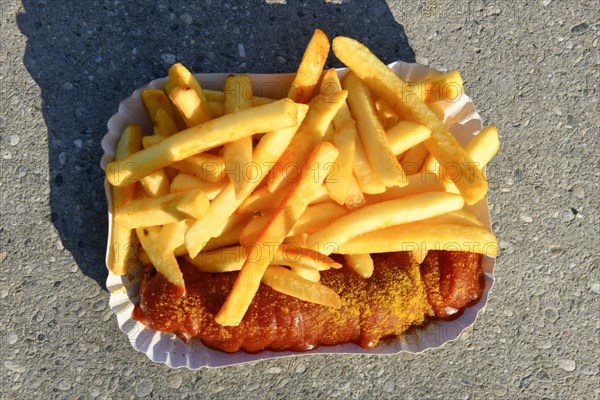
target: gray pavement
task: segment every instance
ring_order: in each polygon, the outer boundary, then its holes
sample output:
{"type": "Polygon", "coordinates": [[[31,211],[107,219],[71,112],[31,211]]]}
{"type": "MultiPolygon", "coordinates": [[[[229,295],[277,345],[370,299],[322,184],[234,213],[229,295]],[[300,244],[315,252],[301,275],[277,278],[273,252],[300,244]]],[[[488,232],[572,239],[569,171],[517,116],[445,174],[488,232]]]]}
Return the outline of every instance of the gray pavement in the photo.
{"type": "Polygon", "coordinates": [[[600,399],[600,300],[598,186],[600,108],[599,95],[599,1],[542,0],[510,2],[484,0],[451,3],[439,0],[311,2],[308,6],[295,1],[207,2],[169,1],[66,1],[0,0],[0,398],[273,398],[542,399],[600,399]],[[174,370],[153,363],[132,349],[109,310],[104,255],[107,225],[102,173],[98,166],[106,121],[115,112],[118,102],[147,81],[165,75],[170,63],[179,60],[196,72],[293,72],[314,27],[322,27],[331,38],[342,33],[363,41],[384,60],[418,61],[439,69],[459,69],[485,123],[499,127],[503,148],[488,168],[490,210],[502,252],[496,264],[496,283],[485,312],[456,342],[423,354],[387,356],[302,356],[218,369],[174,370]]]}

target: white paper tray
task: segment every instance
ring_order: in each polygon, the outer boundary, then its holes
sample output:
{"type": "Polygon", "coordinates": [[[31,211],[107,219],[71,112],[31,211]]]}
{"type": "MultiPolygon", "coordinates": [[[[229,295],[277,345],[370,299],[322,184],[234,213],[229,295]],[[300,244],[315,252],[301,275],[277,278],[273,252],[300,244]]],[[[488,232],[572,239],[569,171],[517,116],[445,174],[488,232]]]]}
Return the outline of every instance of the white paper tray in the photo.
{"type": "MultiPolygon", "coordinates": [[[[167,334],[154,330],[131,318],[134,306],[139,300],[139,287],[143,274],[143,270],[132,270],[127,277],[108,273],[107,288],[111,293],[109,303],[111,309],[116,315],[120,330],[126,334],[131,345],[137,350],[146,354],[152,361],[165,364],[173,368],[186,367],[192,369],[223,366],[281,357],[322,354],[353,354],[388,355],[404,351],[415,353],[440,346],[457,338],[463,330],[474,323],[478,314],[484,307],[494,280],[493,271],[495,262],[494,258],[483,256],[483,268],[485,276],[485,290],[481,299],[477,304],[466,309],[460,317],[452,321],[433,320],[421,328],[412,329],[397,340],[383,340],[378,347],[368,350],[351,343],[333,346],[321,346],[314,350],[302,353],[285,351],[280,352],[268,351],[252,354],[241,351],[230,354],[208,348],[196,339],[187,344],[173,334],[167,334]]],[[[102,169],[113,160],[117,142],[127,123],[137,123],[147,133],[152,132],[152,125],[141,100],[141,90],[148,88],[162,88],[167,78],[152,80],[146,87],[138,89],[120,104],[118,111],[108,122],[108,131],[101,143],[104,153],[101,160],[102,169]]],[[[482,121],[470,98],[464,94],[457,101],[445,103],[445,124],[462,145],[482,129],[482,121]]],[[[280,98],[285,97],[295,74],[249,74],[253,83],[254,95],[280,98]]],[[[388,66],[405,81],[416,82],[441,73],[418,64],[395,62],[388,66]]],[[[205,89],[222,90],[228,73],[213,74],[195,74],[205,89]]],[[[491,230],[487,197],[468,209],[481,219],[487,228],[491,230]]],[[[108,247],[111,243],[112,205],[111,187],[105,179],[105,188],[108,206],[109,230],[106,261],[108,266],[108,247]]],[[[346,72],[346,68],[337,70],[341,78],[346,72]]]]}

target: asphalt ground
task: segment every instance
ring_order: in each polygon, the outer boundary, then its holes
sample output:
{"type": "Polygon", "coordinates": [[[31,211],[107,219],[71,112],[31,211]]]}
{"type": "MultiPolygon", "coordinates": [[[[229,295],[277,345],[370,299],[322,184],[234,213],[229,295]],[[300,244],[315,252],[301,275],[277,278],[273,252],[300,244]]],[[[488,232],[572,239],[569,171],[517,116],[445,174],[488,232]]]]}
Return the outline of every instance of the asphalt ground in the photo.
{"type": "MultiPolygon", "coordinates": [[[[1,0],[0,11],[0,397],[8,399],[73,398],[265,398],[542,399],[600,399],[600,299],[598,189],[600,106],[598,95],[599,1],[511,1],[489,0],[446,2],[440,0],[378,1],[168,2],[1,0]],[[496,265],[496,282],[484,313],[457,341],[419,355],[404,353],[392,356],[301,356],[217,369],[175,370],[153,363],[132,348],[109,311],[104,260],[107,225],[102,171],[98,167],[107,121],[122,100],[137,87],[166,74],[170,63],[182,62],[195,72],[294,72],[311,33],[318,26],[330,36],[347,35],[364,42],[384,61],[416,61],[441,70],[459,69],[485,124],[498,126],[503,149],[488,167],[489,197],[493,228],[502,249],[496,265]]],[[[330,66],[341,66],[332,56],[330,66]]]]}

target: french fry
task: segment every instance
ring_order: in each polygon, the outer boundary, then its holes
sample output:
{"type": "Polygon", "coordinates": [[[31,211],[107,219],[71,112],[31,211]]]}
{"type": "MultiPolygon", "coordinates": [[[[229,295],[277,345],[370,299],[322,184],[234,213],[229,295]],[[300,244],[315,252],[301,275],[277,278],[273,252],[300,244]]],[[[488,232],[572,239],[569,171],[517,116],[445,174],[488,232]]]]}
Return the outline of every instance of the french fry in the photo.
{"type": "MultiPolygon", "coordinates": [[[[202,272],[217,273],[236,271],[240,270],[249,256],[250,246],[233,246],[199,253],[196,257],[192,258],[186,255],[186,260],[202,272]]],[[[341,265],[328,257],[314,251],[307,249],[302,249],[296,246],[282,244],[278,248],[273,250],[272,258],[272,263],[276,264],[305,269],[317,272],[327,270],[331,268],[341,268],[341,265]]]]}
{"type": "Polygon", "coordinates": [[[371,277],[373,273],[374,269],[374,263],[369,253],[363,254],[345,254],[344,258],[348,266],[361,277],[366,279],[371,277]]]}
{"type": "Polygon", "coordinates": [[[157,119],[157,114],[160,109],[164,110],[172,120],[176,120],[176,113],[168,99],[164,91],[157,89],[147,89],[142,91],[141,95],[142,101],[153,123],[156,123],[157,119]]]}
{"type": "Polygon", "coordinates": [[[301,168],[310,152],[322,139],[336,114],[345,102],[347,91],[339,91],[329,96],[317,95],[309,102],[309,110],[302,124],[293,138],[291,142],[273,168],[269,176],[268,189],[270,192],[274,192],[281,186],[289,185],[297,179],[301,168]]]}
{"type": "Polygon", "coordinates": [[[210,110],[212,116],[215,118],[222,116],[225,114],[225,108],[224,103],[220,102],[212,101],[209,100],[207,105],[209,110],[210,110]]]}
{"type": "Polygon", "coordinates": [[[361,203],[365,198],[358,198],[348,199],[348,193],[351,181],[355,179],[353,173],[355,146],[355,138],[354,134],[355,130],[349,125],[347,125],[340,130],[334,133],[333,142],[340,154],[334,165],[336,165],[336,171],[332,172],[329,177],[325,180],[325,185],[331,198],[339,204],[343,205],[349,200],[354,204],[361,203]]]}
{"type": "MultiPolygon", "coordinates": [[[[354,138],[354,154],[345,156],[353,159],[353,176],[347,179],[350,180],[345,204],[352,209],[363,203],[363,199],[362,192],[369,193],[379,193],[385,191],[385,186],[375,174],[369,163],[361,141],[360,141],[354,120],[346,103],[341,105],[333,121],[334,128],[338,131],[347,130],[352,130],[354,138]],[[361,190],[355,190],[358,184],[361,190]]],[[[336,71],[333,67],[324,73],[320,88],[321,93],[325,95],[330,95],[343,89],[336,71]]]]}
{"type": "Polygon", "coordinates": [[[464,225],[469,226],[484,227],[484,224],[473,214],[463,209],[451,212],[434,217],[424,220],[417,222],[428,224],[434,224],[436,223],[443,224],[464,225]]]}
{"type": "MultiPolygon", "coordinates": [[[[263,136],[253,152],[254,162],[258,167],[258,175],[253,182],[249,182],[241,196],[236,195],[233,183],[229,182],[216,198],[212,201],[208,210],[204,217],[194,222],[186,234],[185,243],[191,257],[195,257],[215,234],[224,227],[228,219],[253,191],[268,173],[271,167],[279,158],[292,139],[306,115],[309,106],[303,105],[295,105],[296,115],[296,124],[291,127],[270,132],[263,136]]],[[[272,106],[279,103],[275,102],[270,104],[242,111],[231,116],[237,117],[248,110],[256,112],[259,108],[272,106]]]]}
{"type": "Polygon", "coordinates": [[[374,171],[368,159],[366,151],[362,142],[356,135],[355,138],[355,155],[353,173],[363,193],[368,194],[375,194],[384,192],[386,190],[386,186],[374,171]]]}
{"type": "Polygon", "coordinates": [[[146,193],[150,197],[160,197],[169,194],[170,182],[163,168],[148,175],[140,180],[140,183],[146,193]]]}
{"type": "Polygon", "coordinates": [[[268,266],[265,270],[261,280],[264,284],[279,292],[295,297],[308,302],[319,304],[339,309],[342,303],[338,294],[333,290],[321,284],[303,278],[291,271],[285,268],[277,266],[268,266]]]}
{"type": "MultiPolygon", "coordinates": [[[[123,275],[127,273],[127,263],[134,257],[136,249],[132,242],[132,233],[131,229],[124,227],[113,220],[111,240],[108,257],[109,267],[114,274],[123,275]]],[[[140,127],[134,124],[129,124],[124,130],[121,137],[118,142],[115,154],[115,160],[121,160],[141,149],[141,141],[143,133],[140,127]]],[[[136,188],[135,184],[120,188],[112,187],[113,215],[116,216],[120,210],[135,198],[136,188]]]]}
{"type": "Polygon", "coordinates": [[[209,200],[200,189],[188,192],[177,194],[169,194],[161,197],[133,200],[120,210],[122,211],[115,216],[115,221],[121,225],[133,229],[137,228],[162,225],[180,221],[189,218],[199,218],[207,211],[209,204],[209,200]]]}
{"type": "Polygon", "coordinates": [[[348,210],[344,207],[332,202],[325,202],[313,205],[309,205],[289,232],[290,235],[296,235],[302,233],[312,233],[326,226],[337,219],[348,213],[348,210]]]}
{"type": "MultiPolygon", "coordinates": [[[[216,103],[221,103],[222,105],[225,101],[225,92],[206,89],[204,91],[205,95],[211,106],[216,103]]],[[[267,104],[276,101],[275,99],[264,97],[257,96],[253,96],[250,100],[253,107],[267,104]]]]}
{"type": "MultiPolygon", "coordinates": [[[[154,120],[154,124],[153,133],[159,137],[170,136],[180,131],[176,122],[169,114],[169,113],[162,108],[159,108],[156,113],[154,120]]],[[[144,146],[144,148],[148,146],[144,146]]]]}
{"type": "MultiPolygon", "coordinates": [[[[233,182],[235,191],[237,196],[241,195],[248,182],[254,178],[252,176],[246,177],[248,171],[252,172],[251,166],[252,162],[252,137],[246,137],[233,142],[226,143],[223,148],[223,156],[225,168],[231,182],[233,182]]],[[[225,82],[225,114],[231,114],[251,107],[252,91],[252,86],[250,78],[244,74],[230,75],[225,82]]]]}
{"type": "Polygon", "coordinates": [[[205,182],[223,182],[226,175],[224,158],[206,152],[205,153],[197,154],[180,161],[171,164],[172,167],[189,174],[193,174],[198,178],[205,182]]]}
{"type": "MultiPolygon", "coordinates": [[[[240,206],[238,210],[239,213],[246,214],[269,210],[276,208],[280,203],[287,191],[279,190],[273,193],[269,192],[268,187],[264,187],[257,190],[246,198],[246,199],[240,206]]],[[[320,186],[314,194],[314,198],[311,200],[311,204],[316,204],[329,201],[330,200],[328,192],[325,185],[320,186]]]]}
{"type": "Polygon", "coordinates": [[[366,202],[365,197],[356,179],[353,174],[350,180],[347,193],[346,195],[345,206],[351,209],[362,207],[366,202]]]}
{"type": "Polygon", "coordinates": [[[184,220],[170,224],[166,224],[161,227],[156,239],[160,245],[164,252],[169,252],[173,253],[177,248],[184,244],[184,237],[187,230],[191,221],[189,220],[184,220]]]}
{"type": "MultiPolygon", "coordinates": [[[[431,135],[431,130],[423,125],[408,121],[402,121],[385,131],[393,152],[397,156],[428,139],[431,135]]],[[[406,173],[406,169],[403,166],[403,168],[406,173]]]]}
{"type": "Polygon", "coordinates": [[[418,174],[408,176],[408,185],[401,187],[390,187],[383,193],[372,195],[365,195],[366,204],[372,204],[390,200],[397,199],[421,193],[438,191],[439,192],[445,191],[445,188],[439,177],[433,173],[422,172],[418,174]]]}
{"type": "Polygon", "coordinates": [[[494,126],[489,126],[484,128],[476,135],[471,139],[465,148],[465,150],[475,163],[482,169],[487,165],[492,158],[496,155],[500,148],[500,143],[497,128],[494,126]]]}
{"type": "Polygon", "coordinates": [[[178,86],[189,86],[194,90],[200,100],[200,106],[203,110],[200,112],[204,115],[208,115],[210,120],[212,117],[210,110],[207,109],[207,100],[203,90],[200,84],[193,74],[185,67],[181,63],[176,63],[171,66],[168,72],[170,84],[167,91],[170,95],[170,90],[172,90],[178,86]]]}
{"type": "Polygon", "coordinates": [[[413,175],[419,173],[424,162],[428,154],[427,148],[422,144],[418,144],[408,150],[402,158],[400,162],[403,168],[407,175],[413,175]]]}
{"type": "Polygon", "coordinates": [[[215,232],[214,237],[210,238],[202,250],[212,250],[239,244],[240,242],[240,237],[243,227],[249,224],[255,216],[233,214],[227,221],[223,227],[215,232]]]}
{"type": "Polygon", "coordinates": [[[411,90],[418,96],[421,101],[428,104],[443,100],[456,101],[463,93],[463,80],[458,70],[454,70],[419,83],[413,83],[408,85],[411,90]]]}
{"type": "MultiPolygon", "coordinates": [[[[391,200],[365,206],[350,213],[338,219],[324,228],[310,234],[307,240],[308,246],[326,255],[333,253],[344,243],[365,233],[391,226],[409,223],[460,209],[464,206],[464,202],[461,196],[443,192],[429,192],[395,200],[391,200]]],[[[365,253],[364,250],[353,254],[365,253]]]]}
{"type": "MultiPolygon", "coordinates": [[[[326,202],[309,206],[300,217],[289,233],[290,236],[305,233],[311,233],[327,225],[349,212],[346,208],[333,202],[326,202]]],[[[257,236],[269,220],[271,216],[268,212],[267,214],[254,219],[247,225],[242,230],[240,237],[240,244],[251,243],[257,236]]]]}
{"type": "MultiPolygon", "coordinates": [[[[499,151],[500,145],[497,128],[493,126],[490,126],[483,129],[471,139],[465,148],[467,154],[482,171],[489,162],[495,155],[499,151]]],[[[439,176],[441,175],[440,167],[438,161],[433,157],[428,157],[423,165],[422,169],[432,171],[439,176]]],[[[448,180],[444,180],[443,182],[448,192],[455,193],[459,193],[454,183],[448,180]]]]}
{"type": "Polygon", "coordinates": [[[220,192],[225,187],[225,183],[217,182],[210,182],[189,174],[183,173],[179,173],[171,182],[169,193],[181,193],[197,189],[201,189],[205,194],[209,200],[213,200],[220,192]]]}
{"type": "Polygon", "coordinates": [[[360,80],[357,75],[350,71],[346,76],[343,82],[343,87],[348,90],[348,104],[355,120],[357,129],[362,142],[364,146],[370,163],[383,183],[387,186],[403,186],[407,184],[406,176],[392,151],[384,129],[376,116],[374,108],[374,99],[365,83],[360,80]]]}
{"type": "Polygon", "coordinates": [[[319,282],[320,280],[320,272],[318,271],[308,269],[299,267],[290,267],[289,270],[300,277],[310,281],[313,282],[319,282]]]}
{"type": "Polygon", "coordinates": [[[154,145],[160,142],[166,137],[158,135],[157,135],[154,135],[150,136],[143,136],[142,139],[143,148],[145,149],[154,145]]]}
{"type": "Polygon", "coordinates": [[[333,42],[333,48],[335,55],[366,83],[376,95],[384,99],[397,113],[410,115],[412,120],[428,127],[432,132],[432,137],[424,142],[427,149],[442,165],[456,165],[460,171],[453,180],[468,204],[474,204],[486,195],[487,189],[487,183],[481,171],[476,167],[458,142],[429,108],[415,96],[410,94],[410,90],[405,83],[363,45],[352,39],[344,37],[336,37],[333,42]]]}
{"type": "Polygon", "coordinates": [[[366,233],[360,236],[340,245],[336,252],[343,254],[356,254],[368,252],[373,253],[392,252],[412,250],[420,246],[425,250],[445,250],[473,252],[496,257],[498,250],[497,239],[487,230],[481,227],[447,224],[436,224],[410,223],[386,228],[366,233]]]}
{"type": "Polygon", "coordinates": [[[375,102],[375,106],[377,114],[382,125],[386,131],[396,125],[400,122],[400,118],[392,108],[382,99],[377,99],[375,102]]]}
{"type": "Polygon", "coordinates": [[[129,156],[122,160],[109,163],[106,168],[106,175],[109,182],[114,186],[122,186],[135,182],[154,171],[191,156],[219,146],[227,142],[249,136],[255,133],[288,128],[297,124],[299,105],[284,99],[276,102],[246,110],[212,120],[198,127],[190,128],[168,137],[162,141],[148,148],[129,156]]]}
{"type": "Polygon", "coordinates": [[[169,97],[178,110],[188,128],[197,126],[212,119],[208,106],[202,104],[201,99],[193,88],[189,86],[175,86],[169,94],[169,97]]]}
{"type": "Polygon", "coordinates": [[[312,37],[308,44],[304,53],[302,59],[291,87],[288,93],[288,97],[298,103],[308,103],[313,97],[316,86],[321,76],[322,71],[328,56],[330,48],[329,40],[323,31],[319,29],[315,29],[312,37]]]}
{"type": "Polygon", "coordinates": [[[307,207],[313,193],[323,182],[328,172],[327,165],[336,159],[339,153],[332,144],[323,141],[310,154],[303,168],[300,179],[294,184],[253,245],[250,251],[250,255],[239,273],[231,291],[215,318],[219,324],[227,326],[235,326],[240,323],[257,291],[262,278],[272,259],[267,249],[273,243],[279,246],[307,207]]]}
{"type": "Polygon", "coordinates": [[[159,243],[157,239],[159,232],[159,227],[153,227],[151,228],[137,228],[136,232],[142,246],[155,269],[160,273],[171,283],[179,288],[180,293],[185,293],[185,286],[184,279],[174,254],[171,252],[166,252],[157,244],[159,243]],[[144,231],[148,232],[147,236],[144,231]]]}

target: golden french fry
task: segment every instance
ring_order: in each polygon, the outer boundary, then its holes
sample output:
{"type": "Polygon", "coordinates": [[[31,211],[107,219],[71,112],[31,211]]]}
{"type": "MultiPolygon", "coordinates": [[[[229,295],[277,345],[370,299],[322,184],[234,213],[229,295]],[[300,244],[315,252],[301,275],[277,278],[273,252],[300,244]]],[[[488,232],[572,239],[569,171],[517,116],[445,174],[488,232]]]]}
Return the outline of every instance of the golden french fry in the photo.
{"type": "Polygon", "coordinates": [[[413,175],[419,173],[424,162],[428,154],[427,148],[421,143],[411,148],[405,153],[400,162],[407,175],[413,175]]]}
{"type": "MultiPolygon", "coordinates": [[[[344,205],[348,199],[348,193],[351,181],[355,179],[353,172],[355,148],[355,138],[354,134],[355,130],[349,124],[340,130],[334,133],[333,142],[340,154],[334,165],[336,166],[336,170],[331,173],[325,181],[325,185],[331,198],[339,204],[344,205]]],[[[361,202],[361,199],[352,199],[354,203],[361,202]]]]}
{"type": "Polygon", "coordinates": [[[225,114],[225,107],[223,102],[218,102],[209,100],[207,106],[211,113],[211,114],[214,118],[222,116],[225,114]]]}
{"type": "Polygon", "coordinates": [[[226,176],[225,165],[224,158],[206,152],[205,153],[197,154],[180,161],[171,164],[172,167],[189,174],[192,174],[203,181],[208,182],[223,182],[226,176]]]}
{"type": "Polygon", "coordinates": [[[291,271],[283,267],[277,266],[268,266],[265,270],[261,280],[264,284],[279,292],[298,298],[305,301],[332,307],[337,309],[341,307],[341,300],[338,294],[332,289],[321,284],[303,278],[291,271]]]}
{"type": "MultiPolygon", "coordinates": [[[[250,246],[233,246],[199,253],[196,257],[192,258],[186,255],[186,260],[202,272],[217,273],[239,271],[249,256],[250,246]]],[[[304,249],[294,246],[283,244],[275,249],[269,249],[274,253],[270,256],[273,257],[272,263],[305,269],[315,271],[323,271],[332,268],[341,268],[341,265],[330,258],[312,250],[308,249],[304,249]]]]}
{"type": "Polygon", "coordinates": [[[136,232],[142,246],[155,269],[160,273],[171,283],[179,287],[183,291],[185,292],[185,286],[184,279],[174,254],[171,252],[166,252],[161,248],[157,239],[159,234],[159,227],[153,227],[151,228],[137,228],[136,232]],[[147,236],[144,231],[148,232],[147,236]]]}
{"type": "Polygon", "coordinates": [[[496,126],[489,126],[484,128],[476,135],[471,139],[465,148],[465,150],[475,163],[482,169],[487,165],[492,158],[496,155],[500,148],[500,144],[498,132],[496,126]]]}
{"type": "MultiPolygon", "coordinates": [[[[204,217],[199,219],[190,226],[185,238],[186,246],[191,257],[195,257],[215,234],[226,225],[228,219],[252,192],[269,172],[270,168],[274,165],[290,142],[305,117],[309,107],[305,105],[296,105],[296,124],[291,127],[267,133],[261,139],[254,151],[254,163],[257,167],[258,174],[253,182],[249,182],[241,196],[236,195],[233,183],[229,182],[216,198],[212,201],[208,211],[204,217]]],[[[255,111],[262,107],[268,107],[277,104],[277,102],[236,113],[230,115],[236,117],[247,111],[255,111]]]]}
{"type": "Polygon", "coordinates": [[[384,201],[396,199],[427,192],[441,192],[445,191],[445,188],[439,177],[433,173],[423,172],[418,174],[408,176],[408,185],[401,187],[390,187],[383,193],[372,195],[365,195],[366,203],[371,204],[378,203],[384,201]]]}
{"type": "Polygon", "coordinates": [[[290,235],[296,235],[302,233],[312,233],[326,226],[337,219],[348,213],[348,210],[344,207],[332,202],[325,202],[313,205],[309,205],[290,231],[290,235]]]}
{"type": "MultiPolygon", "coordinates": [[[[163,108],[159,108],[156,113],[154,121],[154,126],[153,130],[154,134],[160,137],[170,136],[180,131],[176,121],[163,108]]],[[[144,145],[144,148],[149,146],[144,145]]]]}
{"type": "Polygon", "coordinates": [[[440,102],[436,102],[434,103],[428,104],[428,107],[440,121],[446,125],[445,122],[445,110],[441,103],[440,102]]]}
{"type": "MultiPolygon", "coordinates": [[[[349,190],[352,189],[352,193],[349,193],[348,206],[352,208],[357,207],[362,201],[362,193],[359,196],[355,182],[360,185],[361,192],[367,193],[379,193],[385,191],[385,186],[376,175],[368,161],[363,145],[359,137],[354,120],[346,103],[344,103],[338,111],[333,121],[334,128],[339,131],[346,129],[353,131],[355,149],[353,166],[354,178],[355,183],[351,181],[349,190]]],[[[320,89],[321,93],[325,95],[330,95],[343,89],[336,71],[334,68],[327,70],[323,77],[320,89]]]]}
{"type": "MultiPolygon", "coordinates": [[[[223,148],[223,156],[225,168],[231,182],[233,182],[236,195],[241,195],[248,182],[254,178],[252,176],[246,177],[248,171],[252,173],[252,167],[251,169],[253,154],[252,137],[246,137],[236,141],[225,144],[223,148]]],[[[244,74],[230,75],[225,82],[225,113],[229,114],[237,112],[251,107],[252,91],[252,84],[250,78],[244,74]]]]}
{"type": "Polygon", "coordinates": [[[143,136],[142,139],[143,148],[145,149],[154,145],[158,143],[164,139],[166,137],[158,135],[153,135],[151,136],[143,136]]]}
{"type": "Polygon", "coordinates": [[[169,190],[171,182],[169,180],[164,169],[161,169],[156,171],[141,179],[140,183],[146,193],[150,197],[160,197],[169,194],[169,190]]]}
{"type": "MultiPolygon", "coordinates": [[[[262,187],[247,197],[245,201],[239,206],[238,213],[247,214],[274,209],[279,205],[286,193],[286,190],[279,190],[273,193],[270,192],[267,187],[262,187]]],[[[328,192],[324,184],[317,189],[310,204],[315,204],[329,201],[330,199],[328,192]]]]}
{"type": "MultiPolygon", "coordinates": [[[[216,104],[222,104],[223,108],[222,114],[224,112],[225,92],[221,91],[209,90],[203,90],[208,100],[211,107],[212,107],[216,104]]],[[[264,97],[254,96],[249,100],[254,107],[267,104],[276,101],[275,99],[264,97]]]]}
{"type": "Polygon", "coordinates": [[[408,121],[402,121],[385,131],[393,152],[397,156],[428,139],[431,135],[431,130],[423,125],[408,121]]]}
{"type": "MultiPolygon", "coordinates": [[[[311,233],[326,226],[340,217],[347,214],[348,210],[344,207],[336,203],[330,202],[326,202],[308,206],[304,213],[300,217],[289,233],[290,236],[305,233],[311,233]]],[[[254,219],[247,225],[242,230],[240,237],[240,243],[250,243],[254,240],[270,219],[272,214],[268,213],[260,217],[254,219]]]]}
{"type": "Polygon", "coordinates": [[[289,270],[300,277],[310,281],[313,282],[319,282],[320,280],[320,272],[318,271],[308,269],[294,266],[289,268],[289,270]]]}
{"type": "Polygon", "coordinates": [[[349,183],[348,190],[346,195],[345,206],[351,209],[357,208],[363,206],[366,202],[365,197],[354,175],[352,175],[352,180],[351,178],[349,183]]]}
{"type": "Polygon", "coordinates": [[[188,192],[175,194],[170,194],[160,197],[133,200],[120,211],[115,217],[115,221],[121,225],[133,229],[137,228],[162,225],[180,221],[189,218],[199,218],[207,211],[209,204],[209,200],[200,189],[188,192]]]}
{"type": "Polygon", "coordinates": [[[213,200],[220,192],[225,187],[225,183],[219,182],[212,182],[201,179],[193,175],[183,173],[179,173],[171,182],[169,193],[181,193],[197,189],[201,189],[205,194],[209,200],[213,200]]]}
{"type": "Polygon", "coordinates": [[[463,209],[464,210],[459,210],[440,215],[417,222],[428,224],[434,224],[436,223],[443,224],[464,225],[469,226],[484,227],[484,224],[473,214],[463,209]]]}
{"type": "Polygon", "coordinates": [[[345,37],[336,37],[333,42],[333,50],[337,57],[366,83],[376,95],[384,99],[397,113],[410,115],[412,120],[428,127],[432,132],[432,137],[424,142],[427,149],[442,165],[454,165],[459,169],[460,173],[453,176],[453,180],[468,204],[474,204],[486,195],[487,189],[487,183],[481,171],[476,167],[458,142],[429,108],[415,96],[411,94],[410,90],[405,83],[363,45],[355,40],[345,37]]]}
{"type": "Polygon", "coordinates": [[[252,245],[248,258],[241,270],[230,293],[215,318],[220,325],[235,326],[240,323],[258,288],[265,271],[272,260],[272,256],[267,250],[272,244],[276,244],[275,248],[279,247],[288,233],[305,210],[316,189],[322,184],[328,172],[327,166],[336,159],[339,153],[332,144],[323,141],[311,152],[302,170],[301,177],[292,187],[257,239],[256,243],[252,245]]]}
{"type": "MultiPolygon", "coordinates": [[[[135,256],[137,246],[134,246],[131,229],[122,226],[113,219],[112,227],[111,242],[109,248],[108,263],[112,273],[119,275],[123,275],[127,273],[127,265],[135,256]]],[[[139,126],[134,124],[129,124],[124,130],[121,137],[118,142],[115,154],[115,160],[120,160],[140,150],[143,132],[139,126]]],[[[113,215],[117,215],[123,207],[135,198],[136,190],[136,185],[131,185],[119,188],[112,187],[113,215]]]]}
{"type": "Polygon", "coordinates": [[[382,125],[386,131],[396,125],[400,122],[400,118],[392,108],[382,99],[377,99],[375,102],[375,106],[377,114],[382,125]]]}
{"type": "Polygon", "coordinates": [[[355,155],[353,173],[363,193],[368,194],[375,194],[384,192],[386,189],[386,185],[381,180],[375,172],[369,161],[365,148],[357,133],[355,136],[355,155]]]}
{"type": "Polygon", "coordinates": [[[496,257],[498,250],[497,239],[487,230],[480,227],[449,224],[436,224],[410,223],[386,228],[366,233],[339,246],[337,252],[343,254],[354,254],[367,252],[374,253],[406,251],[421,247],[425,250],[446,250],[474,252],[496,257]]]}
{"type": "Polygon", "coordinates": [[[200,100],[200,105],[203,109],[202,113],[208,115],[210,120],[212,117],[210,110],[207,109],[207,100],[202,87],[194,75],[185,67],[181,63],[176,63],[171,66],[168,73],[170,85],[164,87],[169,95],[171,91],[178,86],[189,86],[196,92],[197,96],[200,100]]]}
{"type": "Polygon", "coordinates": [[[344,79],[343,87],[348,90],[348,102],[352,115],[356,122],[356,126],[361,140],[364,146],[370,163],[381,181],[387,186],[403,186],[407,184],[406,176],[391,149],[387,136],[383,127],[375,114],[373,97],[365,83],[360,80],[357,75],[350,71],[344,79]]]}
{"type": "Polygon", "coordinates": [[[306,48],[289,92],[287,97],[299,103],[307,103],[313,98],[316,86],[321,76],[322,71],[328,56],[330,48],[329,40],[323,31],[319,29],[315,29],[312,37],[306,48]]]}
{"type": "Polygon", "coordinates": [[[321,141],[333,119],[340,108],[345,104],[345,100],[347,95],[347,91],[339,91],[329,96],[317,95],[309,102],[309,110],[302,124],[293,138],[291,142],[273,168],[269,176],[268,189],[270,192],[274,192],[281,186],[286,186],[298,179],[299,173],[308,155],[315,146],[321,141]]]}
{"type": "Polygon", "coordinates": [[[175,111],[172,106],[164,91],[156,89],[147,89],[142,91],[141,95],[142,101],[153,123],[156,123],[157,114],[159,109],[161,109],[168,114],[169,117],[173,120],[175,120],[175,111]]]}
{"type": "MultiPolygon", "coordinates": [[[[243,227],[247,225],[255,217],[253,216],[241,215],[233,214],[226,222],[224,226],[215,233],[214,237],[210,238],[203,248],[203,251],[213,250],[234,245],[238,245],[240,242],[240,237],[243,227]]],[[[186,247],[185,254],[188,254],[186,247]]]]}
{"type": "Polygon", "coordinates": [[[348,266],[360,276],[363,278],[369,278],[372,276],[374,269],[374,263],[369,253],[363,254],[345,254],[344,258],[348,266]]]}
{"type": "MultiPolygon", "coordinates": [[[[428,192],[395,200],[391,200],[369,205],[351,212],[323,228],[309,235],[307,242],[308,246],[326,255],[336,252],[341,245],[356,237],[368,232],[391,226],[409,223],[453,211],[461,209],[465,203],[460,195],[442,192],[428,192]]],[[[366,253],[364,251],[352,253],[366,253]]]]}
{"type": "Polygon", "coordinates": [[[114,186],[121,186],[133,183],[154,171],[170,164],[219,146],[227,142],[249,136],[255,133],[288,128],[296,125],[300,105],[296,104],[285,99],[276,102],[221,117],[210,121],[198,127],[190,128],[168,137],[162,141],[148,148],[129,156],[122,160],[109,163],[106,168],[106,175],[109,182],[114,186]]]}
{"type": "Polygon", "coordinates": [[[197,126],[210,120],[212,116],[210,113],[209,107],[205,104],[203,106],[201,99],[193,88],[189,86],[175,86],[169,94],[169,97],[178,110],[188,128],[197,126]]]}
{"type": "Polygon", "coordinates": [[[166,252],[173,252],[184,243],[184,237],[187,230],[191,221],[189,220],[184,220],[170,224],[166,224],[161,227],[157,237],[157,241],[162,249],[166,252]]]}
{"type": "Polygon", "coordinates": [[[454,70],[444,74],[434,77],[423,82],[409,84],[408,87],[418,96],[421,101],[428,104],[443,100],[456,101],[463,93],[463,80],[458,70],[454,70]]]}
{"type": "MultiPolygon", "coordinates": [[[[466,153],[482,171],[488,163],[495,155],[499,151],[500,145],[497,129],[494,125],[483,129],[471,139],[465,148],[466,153]]],[[[433,157],[428,157],[423,165],[422,169],[432,171],[439,176],[442,174],[439,164],[433,157]]],[[[447,192],[458,193],[459,192],[454,183],[448,180],[443,180],[447,192]]]]}

